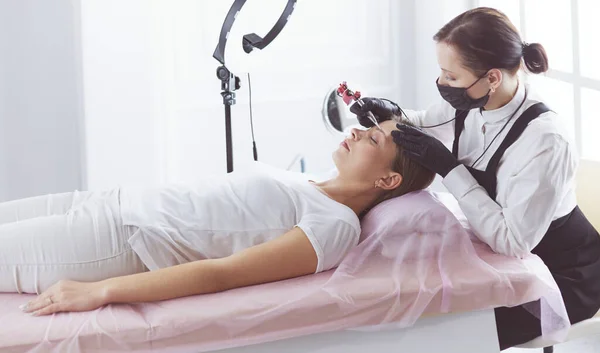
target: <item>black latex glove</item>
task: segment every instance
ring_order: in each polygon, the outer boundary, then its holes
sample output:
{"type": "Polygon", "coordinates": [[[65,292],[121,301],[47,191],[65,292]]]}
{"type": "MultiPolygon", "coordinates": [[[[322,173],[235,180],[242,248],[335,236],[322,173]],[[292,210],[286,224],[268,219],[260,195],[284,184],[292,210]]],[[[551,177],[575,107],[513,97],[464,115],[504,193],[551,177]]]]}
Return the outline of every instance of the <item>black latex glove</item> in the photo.
{"type": "Polygon", "coordinates": [[[349,108],[351,112],[357,115],[360,124],[365,127],[370,128],[375,124],[367,117],[367,113],[370,111],[375,117],[378,123],[392,119],[393,116],[402,116],[402,111],[397,104],[389,100],[381,98],[365,97],[361,99],[364,103],[362,107],[355,103],[349,108]]]}
{"type": "Polygon", "coordinates": [[[460,164],[454,156],[439,140],[432,136],[425,133],[417,128],[407,125],[401,124],[397,124],[397,128],[401,131],[392,131],[394,142],[403,147],[406,155],[428,169],[444,177],[453,169],[460,164]]]}

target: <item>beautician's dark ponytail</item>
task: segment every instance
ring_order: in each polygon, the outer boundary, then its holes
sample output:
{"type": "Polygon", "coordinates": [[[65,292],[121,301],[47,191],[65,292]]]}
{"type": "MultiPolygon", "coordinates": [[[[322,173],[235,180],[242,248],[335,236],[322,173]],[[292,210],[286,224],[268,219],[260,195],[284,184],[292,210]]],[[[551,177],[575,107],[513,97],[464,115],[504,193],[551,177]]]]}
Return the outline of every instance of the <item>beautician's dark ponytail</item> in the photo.
{"type": "Polygon", "coordinates": [[[503,69],[515,74],[523,65],[530,73],[538,74],[548,71],[548,58],[542,45],[538,43],[527,44],[523,42],[516,28],[504,13],[492,8],[480,7],[465,12],[457,16],[440,29],[433,38],[438,43],[442,42],[452,46],[458,51],[462,58],[463,66],[471,71],[478,77],[484,74],[492,68],[503,69]]]}

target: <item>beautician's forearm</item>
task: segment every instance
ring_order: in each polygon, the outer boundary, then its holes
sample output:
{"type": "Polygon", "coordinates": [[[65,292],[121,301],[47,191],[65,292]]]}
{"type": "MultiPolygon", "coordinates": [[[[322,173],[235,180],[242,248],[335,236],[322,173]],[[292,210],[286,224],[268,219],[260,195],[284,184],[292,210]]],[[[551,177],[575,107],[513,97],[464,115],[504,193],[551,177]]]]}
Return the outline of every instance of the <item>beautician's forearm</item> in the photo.
{"type": "Polygon", "coordinates": [[[218,292],[225,289],[222,283],[222,278],[219,274],[218,260],[201,260],[154,271],[108,279],[100,282],[104,295],[106,303],[124,303],[157,301],[193,295],[218,292]]]}

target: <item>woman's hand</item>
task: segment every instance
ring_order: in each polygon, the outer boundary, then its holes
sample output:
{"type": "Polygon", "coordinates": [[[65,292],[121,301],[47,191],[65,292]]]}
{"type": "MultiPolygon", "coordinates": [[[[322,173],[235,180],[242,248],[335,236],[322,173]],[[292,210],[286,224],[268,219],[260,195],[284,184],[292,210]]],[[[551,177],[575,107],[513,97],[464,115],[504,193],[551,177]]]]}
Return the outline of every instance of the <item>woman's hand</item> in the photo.
{"type": "Polygon", "coordinates": [[[375,117],[378,123],[389,120],[394,116],[402,117],[403,113],[399,106],[395,103],[385,98],[380,98],[364,97],[362,99],[363,103],[362,107],[355,103],[350,106],[350,111],[357,116],[360,124],[365,127],[370,128],[374,126],[374,124],[368,117],[368,113],[371,112],[375,117]]]}
{"type": "Polygon", "coordinates": [[[404,148],[404,153],[410,158],[414,160],[426,168],[444,177],[453,169],[460,164],[451,152],[440,141],[433,137],[414,127],[403,124],[397,124],[398,131],[392,131],[392,135],[395,142],[404,148]]]}
{"type": "Polygon", "coordinates": [[[86,283],[66,280],[62,280],[50,287],[35,299],[20,307],[25,313],[30,313],[35,316],[47,315],[60,312],[90,311],[107,304],[106,295],[105,291],[101,282],[92,282],[86,283]]]}

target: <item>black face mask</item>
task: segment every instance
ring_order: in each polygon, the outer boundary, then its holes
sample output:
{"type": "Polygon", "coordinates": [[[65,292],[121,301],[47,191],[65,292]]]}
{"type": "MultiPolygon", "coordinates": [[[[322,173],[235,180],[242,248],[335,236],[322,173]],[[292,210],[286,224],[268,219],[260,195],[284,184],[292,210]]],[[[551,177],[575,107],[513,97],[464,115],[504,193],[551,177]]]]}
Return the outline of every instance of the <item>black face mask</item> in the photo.
{"type": "Polygon", "coordinates": [[[436,79],[436,84],[441,95],[443,99],[447,101],[451,106],[458,110],[469,110],[483,107],[488,102],[490,89],[483,97],[476,99],[469,97],[467,90],[477,83],[479,80],[487,75],[487,71],[483,76],[479,77],[475,82],[466,88],[462,87],[457,87],[443,86],[438,83],[439,79],[440,78],[436,79]]]}

